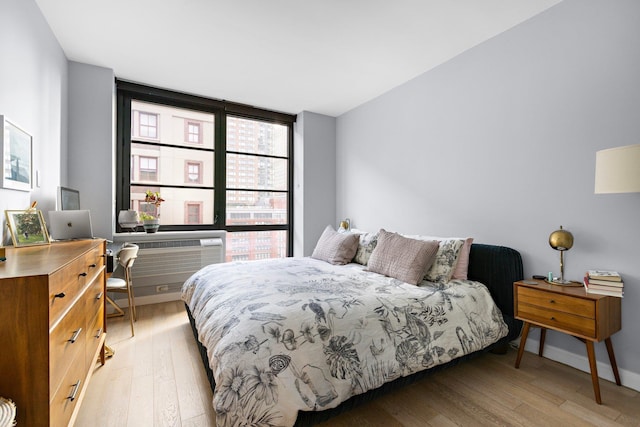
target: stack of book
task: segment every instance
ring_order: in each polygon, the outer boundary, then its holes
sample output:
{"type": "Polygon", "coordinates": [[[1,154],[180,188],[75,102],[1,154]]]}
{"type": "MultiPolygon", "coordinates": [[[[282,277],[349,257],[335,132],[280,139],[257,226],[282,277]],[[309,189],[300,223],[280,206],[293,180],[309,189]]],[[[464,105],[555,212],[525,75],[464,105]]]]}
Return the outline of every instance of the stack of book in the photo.
{"type": "Polygon", "coordinates": [[[587,293],[606,295],[618,297],[623,297],[624,291],[624,284],[620,275],[614,271],[594,270],[590,270],[585,274],[584,281],[584,285],[587,293]]]}

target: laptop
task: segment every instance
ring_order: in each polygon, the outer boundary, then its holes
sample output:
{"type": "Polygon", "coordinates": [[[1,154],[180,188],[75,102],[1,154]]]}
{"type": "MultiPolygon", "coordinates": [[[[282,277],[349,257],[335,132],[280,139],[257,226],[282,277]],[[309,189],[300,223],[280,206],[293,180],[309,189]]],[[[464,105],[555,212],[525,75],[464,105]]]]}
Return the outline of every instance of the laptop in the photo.
{"type": "Polygon", "coordinates": [[[58,211],[49,211],[49,231],[50,237],[55,240],[89,239],[93,237],[90,214],[90,210],[60,210],[58,211]]]}

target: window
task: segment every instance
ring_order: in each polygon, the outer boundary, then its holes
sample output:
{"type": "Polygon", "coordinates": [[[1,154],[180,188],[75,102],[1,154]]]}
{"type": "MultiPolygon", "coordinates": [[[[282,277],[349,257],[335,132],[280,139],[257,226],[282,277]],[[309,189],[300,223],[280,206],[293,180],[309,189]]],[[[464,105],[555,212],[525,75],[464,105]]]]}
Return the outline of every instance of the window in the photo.
{"type": "Polygon", "coordinates": [[[157,139],[158,137],[158,116],[159,115],[145,112],[139,112],[139,122],[138,126],[139,132],[139,136],[148,138],[157,139]]]}
{"type": "Polygon", "coordinates": [[[203,204],[202,202],[186,202],[186,210],[185,215],[187,224],[202,224],[202,210],[201,208],[203,204]]]}
{"type": "Polygon", "coordinates": [[[157,158],[153,157],[149,157],[139,156],[139,181],[157,181],[157,158]]]}
{"type": "Polygon", "coordinates": [[[185,127],[185,141],[191,143],[201,144],[201,130],[200,124],[192,121],[185,121],[186,126],[185,127]]]}
{"type": "Polygon", "coordinates": [[[294,116],[227,102],[179,93],[117,80],[117,172],[116,211],[129,208],[144,212],[151,208],[143,201],[146,190],[159,191],[165,200],[160,209],[160,231],[222,229],[227,231],[227,252],[243,259],[286,256],[292,254],[292,156],[294,116]],[[255,237],[260,236],[258,245],[255,237]]]}
{"type": "Polygon", "coordinates": [[[185,174],[186,174],[185,181],[186,183],[190,183],[201,184],[202,182],[201,167],[202,169],[202,162],[186,161],[185,174]]]}

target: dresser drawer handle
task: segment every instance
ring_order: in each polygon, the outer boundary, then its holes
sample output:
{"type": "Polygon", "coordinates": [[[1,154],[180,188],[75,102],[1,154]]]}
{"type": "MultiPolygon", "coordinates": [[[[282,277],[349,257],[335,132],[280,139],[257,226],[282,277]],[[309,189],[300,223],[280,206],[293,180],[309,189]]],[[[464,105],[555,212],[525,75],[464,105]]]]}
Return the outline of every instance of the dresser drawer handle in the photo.
{"type": "Polygon", "coordinates": [[[85,272],[81,273],[80,272],[79,277],[86,277],[88,274],[85,272]]]}
{"type": "Polygon", "coordinates": [[[97,339],[99,339],[102,334],[103,329],[101,327],[97,332],[97,333],[94,337],[97,339]]]}
{"type": "Polygon", "coordinates": [[[78,380],[74,385],[71,394],[66,398],[70,400],[70,401],[74,401],[80,388],[81,380],[78,380]]]}
{"type": "Polygon", "coordinates": [[[96,295],[96,300],[100,300],[102,298],[103,294],[103,292],[100,292],[100,293],[96,295]]]}
{"type": "Polygon", "coordinates": [[[82,328],[80,328],[74,332],[72,336],[68,341],[69,342],[73,344],[74,343],[75,343],[78,337],[82,330],[82,328]]]}
{"type": "Polygon", "coordinates": [[[98,265],[94,263],[92,264],[90,264],[89,266],[90,268],[94,268],[98,265]]]}
{"type": "Polygon", "coordinates": [[[59,293],[54,295],[54,298],[63,298],[67,295],[63,292],[61,292],[59,293]]]}
{"type": "Polygon", "coordinates": [[[551,305],[552,304],[555,304],[556,303],[555,300],[551,299],[553,300],[550,300],[551,305]]]}
{"type": "Polygon", "coordinates": [[[555,317],[551,316],[553,317],[550,317],[550,320],[555,321],[556,320],[555,317]]]}

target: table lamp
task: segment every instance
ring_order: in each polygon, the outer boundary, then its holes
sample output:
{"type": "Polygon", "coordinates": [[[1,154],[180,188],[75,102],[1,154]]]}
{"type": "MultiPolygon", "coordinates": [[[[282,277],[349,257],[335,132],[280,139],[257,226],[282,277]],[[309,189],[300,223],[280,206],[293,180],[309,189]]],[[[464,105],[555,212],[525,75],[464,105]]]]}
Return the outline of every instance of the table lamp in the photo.
{"type": "Polygon", "coordinates": [[[346,232],[351,230],[350,218],[346,218],[346,219],[341,221],[339,225],[338,232],[342,232],[340,233],[346,232]]]}
{"type": "Polygon", "coordinates": [[[595,194],[612,193],[621,193],[640,192],[640,144],[607,149],[596,152],[595,183],[595,194]]]}
{"type": "Polygon", "coordinates": [[[573,245],[573,235],[569,231],[565,230],[560,225],[560,229],[553,232],[551,234],[549,237],[549,243],[552,248],[556,250],[560,251],[560,272],[561,274],[559,280],[554,280],[550,283],[562,285],[566,285],[572,283],[571,281],[566,281],[564,278],[564,261],[563,252],[569,250],[573,245]]]}

